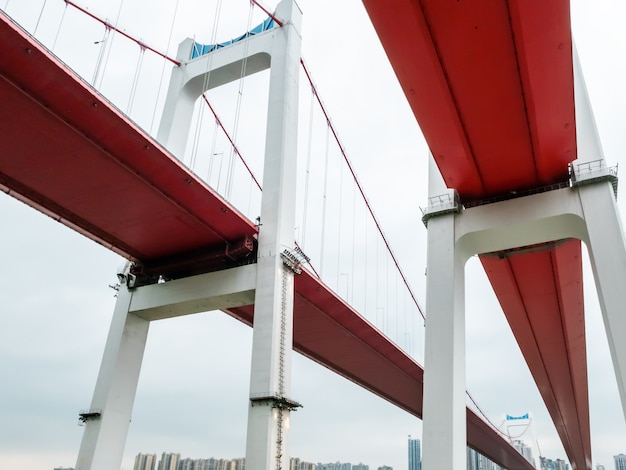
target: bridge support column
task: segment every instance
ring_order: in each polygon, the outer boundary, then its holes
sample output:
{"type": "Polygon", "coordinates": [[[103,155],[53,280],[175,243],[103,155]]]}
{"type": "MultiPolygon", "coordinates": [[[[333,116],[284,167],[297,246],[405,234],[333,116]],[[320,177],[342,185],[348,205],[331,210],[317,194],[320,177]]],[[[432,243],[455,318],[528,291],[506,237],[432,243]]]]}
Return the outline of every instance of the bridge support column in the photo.
{"type": "Polygon", "coordinates": [[[272,41],[268,112],[264,169],[263,194],[258,245],[255,303],[246,458],[246,468],[250,470],[289,469],[288,434],[290,422],[290,412],[297,404],[290,399],[291,387],[291,364],[293,329],[294,274],[283,262],[282,252],[294,246],[295,217],[298,90],[300,59],[300,33],[301,13],[293,0],[282,0],[275,14],[284,23],[272,41]]]}
{"type": "Polygon", "coordinates": [[[448,214],[431,219],[428,224],[427,292],[426,305],[427,312],[425,346],[423,420],[423,470],[453,470],[466,468],[466,417],[465,394],[465,322],[464,299],[464,267],[465,259],[459,256],[455,236],[455,214],[448,214]]]}
{"type": "Polygon", "coordinates": [[[123,283],[120,288],[100,370],[93,397],[90,410],[81,414],[81,419],[85,421],[85,428],[76,465],[76,470],[104,470],[119,469],[121,465],[142,361],[150,322],[129,312],[132,295],[123,283]]]}
{"type": "Polygon", "coordinates": [[[626,291],[624,283],[626,279],[626,244],[615,201],[613,189],[609,183],[581,186],[579,192],[589,239],[587,244],[610,351],[612,358],[624,415],[626,420],[626,343],[623,339],[623,335],[626,330],[626,316],[623,309],[626,304],[626,291]]]}

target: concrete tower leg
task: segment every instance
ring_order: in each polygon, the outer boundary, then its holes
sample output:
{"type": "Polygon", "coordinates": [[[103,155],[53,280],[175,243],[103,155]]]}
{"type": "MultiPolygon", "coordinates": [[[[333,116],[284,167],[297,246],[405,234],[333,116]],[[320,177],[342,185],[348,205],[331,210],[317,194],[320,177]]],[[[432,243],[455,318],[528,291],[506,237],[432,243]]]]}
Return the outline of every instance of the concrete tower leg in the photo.
{"type": "Polygon", "coordinates": [[[263,194],[258,248],[254,322],[246,460],[246,468],[250,470],[289,469],[288,438],[290,411],[294,404],[290,399],[294,281],[293,272],[284,266],[281,256],[283,250],[294,245],[298,98],[298,89],[300,58],[300,31],[301,13],[293,0],[285,0],[279,4],[276,15],[283,23],[272,44],[267,127],[264,169],[263,194]]]}
{"type": "Polygon", "coordinates": [[[132,295],[123,284],[119,292],[101,366],[89,412],[83,416],[86,424],[76,465],[76,470],[103,470],[120,469],[127,435],[150,322],[128,312],[132,295]]]}
{"type": "Polygon", "coordinates": [[[626,330],[626,316],[624,310],[626,303],[626,244],[615,201],[613,190],[610,183],[585,185],[578,189],[589,236],[588,247],[600,305],[615,372],[624,415],[626,420],[626,343],[623,339],[623,335],[626,330]]]}
{"type": "Polygon", "coordinates": [[[465,322],[464,299],[464,268],[465,260],[457,251],[455,240],[455,213],[433,217],[428,223],[427,281],[424,380],[423,423],[423,470],[453,470],[466,468],[466,417],[465,394],[465,322]]]}

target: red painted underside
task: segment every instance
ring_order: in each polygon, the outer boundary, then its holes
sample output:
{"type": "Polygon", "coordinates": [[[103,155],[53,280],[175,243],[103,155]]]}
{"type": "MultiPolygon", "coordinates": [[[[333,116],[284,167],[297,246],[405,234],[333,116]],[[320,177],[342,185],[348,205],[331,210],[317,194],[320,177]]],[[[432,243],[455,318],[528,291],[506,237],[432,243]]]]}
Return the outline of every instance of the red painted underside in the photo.
{"type": "Polygon", "coordinates": [[[571,35],[568,1],[520,0],[516,1],[488,0],[459,1],[455,0],[363,0],[366,8],[447,185],[457,190],[464,201],[482,199],[511,191],[532,188],[567,180],[567,164],[576,158],[571,35]]]}
{"type": "MultiPolygon", "coordinates": [[[[0,188],[121,254],[142,261],[171,256],[206,246],[231,243],[256,233],[256,228],[136,127],[53,57],[0,14],[0,123],[0,188]]],[[[419,417],[422,410],[422,368],[312,276],[306,272],[296,278],[294,349],[419,417]]],[[[501,465],[511,469],[531,469],[527,461],[473,412],[468,409],[468,443],[501,465]]],[[[253,306],[248,306],[229,312],[248,324],[252,324],[253,306]]]]}
{"type": "MultiPolygon", "coordinates": [[[[569,178],[567,164],[576,158],[576,144],[569,0],[515,0],[362,0],[447,185],[457,190],[463,203],[565,181],[569,178]]],[[[571,242],[553,251],[548,245],[522,255],[523,263],[514,257],[515,263],[487,256],[481,257],[493,286],[557,428],[574,469],[591,468],[584,333],[581,255],[580,243],[571,242]],[[515,275],[504,275],[515,265],[515,275]],[[540,290],[533,287],[552,287],[540,290]]]]}
{"type": "Polygon", "coordinates": [[[580,240],[569,239],[547,249],[512,252],[502,257],[495,255],[482,255],[480,259],[502,305],[507,306],[506,315],[554,422],[572,464],[585,465],[577,468],[591,468],[590,454],[585,454],[590,445],[584,314],[581,274],[582,268],[580,240]],[[517,290],[509,289],[510,285],[517,285],[517,290]]]}

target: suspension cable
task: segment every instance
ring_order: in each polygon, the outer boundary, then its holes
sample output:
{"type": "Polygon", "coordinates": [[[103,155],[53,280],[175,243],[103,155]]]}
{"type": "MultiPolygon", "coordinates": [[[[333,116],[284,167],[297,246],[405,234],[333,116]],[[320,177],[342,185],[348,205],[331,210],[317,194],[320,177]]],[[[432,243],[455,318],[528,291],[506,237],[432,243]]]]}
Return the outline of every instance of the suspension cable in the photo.
{"type": "Polygon", "coordinates": [[[143,43],[139,40],[133,37],[116,26],[111,24],[106,20],[104,20],[93,14],[86,9],[81,7],[75,3],[71,0],[64,0],[66,4],[70,5],[83,13],[89,16],[93,19],[99,22],[125,37],[136,43],[145,47],[145,48],[178,66],[182,63],[153,48],[143,43]]]}
{"type": "Polygon", "coordinates": [[[277,18],[274,14],[270,13],[268,9],[267,9],[256,0],[251,0],[251,4],[252,3],[257,6],[265,13],[275,22],[280,26],[283,26],[283,22],[277,18]]]}
{"type": "MultiPolygon", "coordinates": [[[[321,279],[320,275],[318,273],[313,265],[309,261],[307,264],[318,279],[321,279]]],[[[302,248],[301,247],[298,243],[299,242],[295,241],[295,246],[303,252],[302,248]]]]}
{"type": "Polygon", "coordinates": [[[229,141],[235,152],[242,162],[258,188],[262,190],[261,186],[254,174],[242,156],[233,140],[217,115],[214,109],[208,100],[205,94],[203,94],[202,97],[204,101],[208,106],[215,118],[217,123],[224,133],[229,141]]]}
{"type": "MultiPolygon", "coordinates": [[[[152,132],[153,128],[156,117],[157,108],[159,100],[158,97],[160,96],[165,72],[165,68],[166,62],[163,60],[157,93],[157,98],[155,100],[150,128],[150,135],[152,132]]],[[[175,6],[169,33],[168,40],[166,48],[166,55],[169,50],[171,43],[174,28],[178,12],[179,0],[176,0],[175,6]]],[[[164,55],[158,54],[162,57],[164,57],[169,60],[169,58],[164,55]]]]}
{"type": "MultiPolygon", "coordinates": [[[[314,95],[327,121],[328,127],[334,138],[362,197],[380,235],[409,293],[421,316],[425,319],[424,313],[415,296],[383,231],[378,219],[375,215],[367,197],[351,163],[334,127],[331,122],[325,107],[314,84],[310,73],[302,58],[300,63],[311,86],[314,91],[314,95]]],[[[154,53],[180,67],[181,62],[168,56],[167,54],[159,51],[143,43],[117,27],[102,19],[81,7],[71,0],[64,0],[65,3],[73,7],[109,28],[154,53]]],[[[204,94],[203,98],[213,113],[220,127],[227,137],[233,147],[235,152],[243,163],[246,169],[253,179],[258,188],[262,189],[259,183],[240,153],[233,140],[228,133],[221,122],[204,94]]],[[[256,0],[250,0],[256,5],[276,22],[280,27],[284,23],[271,13],[256,0]]]]}
{"type": "Polygon", "coordinates": [[[494,424],[487,416],[484,412],[478,405],[472,396],[466,388],[466,394],[479,412],[491,427],[500,434],[505,437],[510,437],[494,424]]]}
{"type": "MultiPolygon", "coordinates": [[[[359,180],[355,172],[344,148],[339,139],[338,135],[331,122],[327,112],[319,96],[317,91],[315,95],[322,111],[327,121],[334,138],[353,178],[381,237],[396,267],[400,274],[404,284],[409,291],[412,299],[423,319],[425,319],[425,315],[414,294],[409,284],[407,279],[402,270],[397,259],[392,250],[390,245],[374,212],[359,180]]],[[[314,84],[309,71],[305,64],[303,58],[299,61],[312,88],[316,88],[314,84]]]]}

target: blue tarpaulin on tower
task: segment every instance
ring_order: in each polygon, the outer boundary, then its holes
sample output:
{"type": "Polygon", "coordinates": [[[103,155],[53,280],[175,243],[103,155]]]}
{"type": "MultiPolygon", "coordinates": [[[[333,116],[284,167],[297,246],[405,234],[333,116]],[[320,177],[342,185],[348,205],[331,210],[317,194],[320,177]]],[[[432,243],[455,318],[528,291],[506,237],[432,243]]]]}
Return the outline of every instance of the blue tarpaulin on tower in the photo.
{"type": "Polygon", "coordinates": [[[260,24],[244,34],[238,37],[222,43],[207,45],[200,44],[195,42],[192,51],[191,59],[194,59],[218,49],[225,47],[243,40],[250,37],[271,29],[275,27],[276,23],[273,18],[269,17],[260,24]]]}
{"type": "Polygon", "coordinates": [[[525,420],[529,419],[529,414],[527,413],[521,416],[511,416],[507,414],[506,416],[506,420],[525,420]]]}

